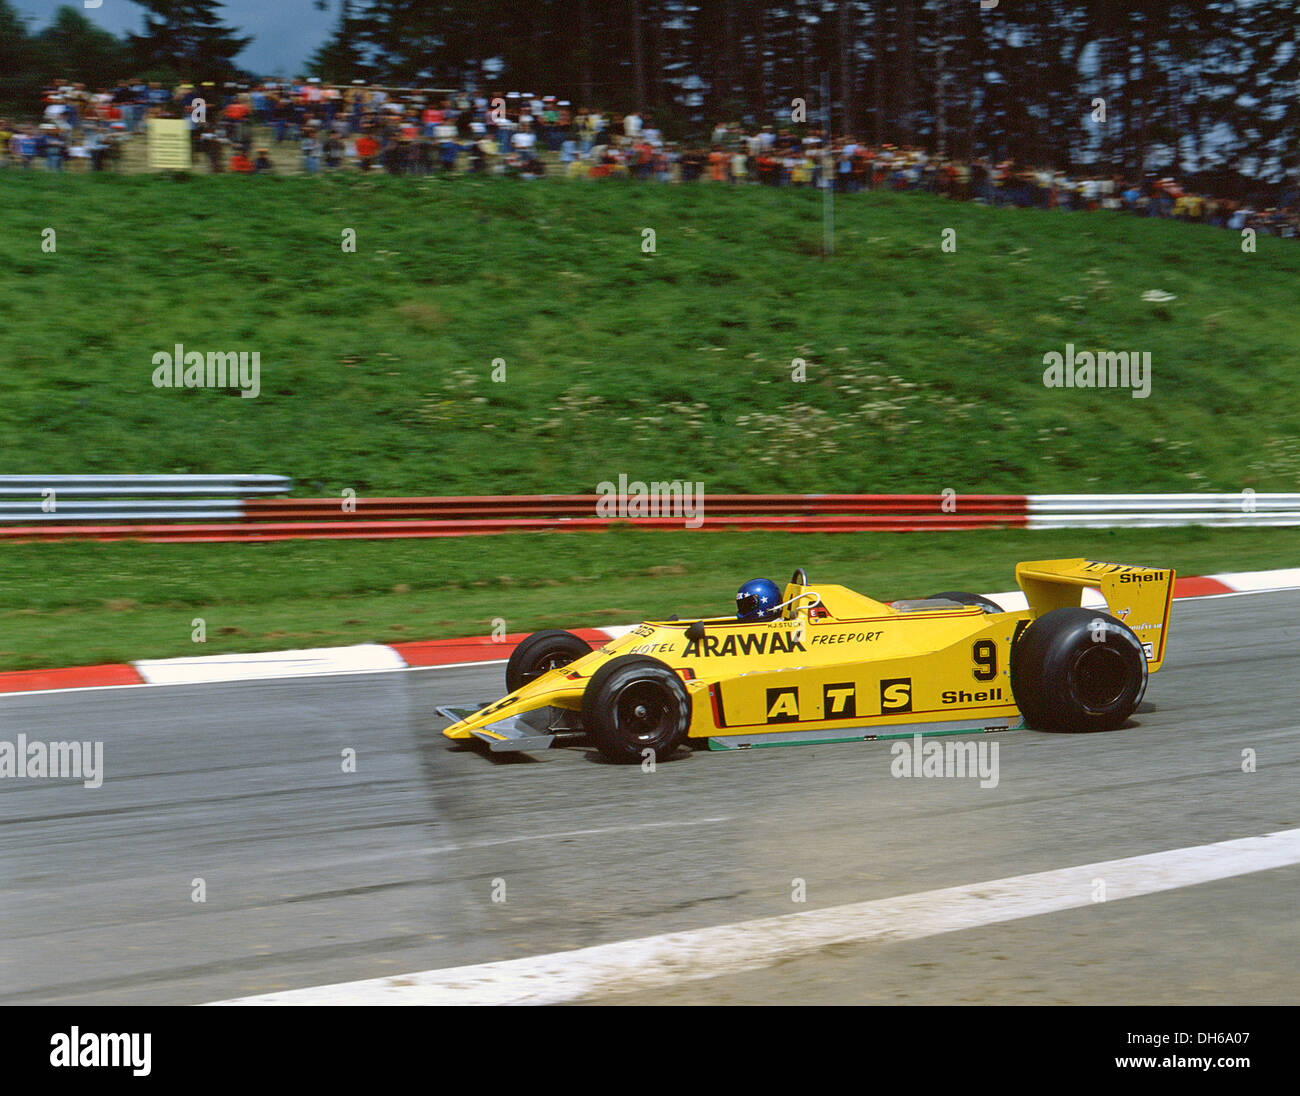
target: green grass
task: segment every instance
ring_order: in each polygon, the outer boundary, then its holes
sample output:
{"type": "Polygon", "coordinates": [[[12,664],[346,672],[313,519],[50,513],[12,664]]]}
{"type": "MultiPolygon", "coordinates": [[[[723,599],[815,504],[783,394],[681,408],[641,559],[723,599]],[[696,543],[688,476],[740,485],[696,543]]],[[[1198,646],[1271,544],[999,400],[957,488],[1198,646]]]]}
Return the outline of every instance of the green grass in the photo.
{"type": "Polygon", "coordinates": [[[1300,530],[986,531],[949,534],[890,534],[680,533],[622,528],[603,534],[548,534],[406,542],[281,542],[262,545],[154,545],[122,542],[7,545],[0,555],[0,669],[21,669],[171,656],[489,634],[497,618],[513,633],[544,627],[619,624],[668,614],[713,615],[728,612],[740,581],[761,574],[783,583],[795,566],[806,566],[812,579],[843,584],[881,598],[924,596],[947,588],[987,592],[1014,588],[1013,565],[1021,559],[1082,555],[1113,561],[1173,566],[1183,573],[1293,566],[1300,557],[1300,530]],[[192,643],[193,620],[205,621],[207,643],[192,643]]]}
{"type": "MultiPolygon", "coordinates": [[[[837,201],[837,257],[822,262],[819,195],[751,188],[453,179],[64,176],[0,173],[0,469],[10,473],[269,472],[293,476],[299,495],[592,492],[602,480],[700,480],[708,492],[1300,490],[1300,326],[1294,322],[1300,247],[1268,238],[1244,255],[1235,233],[1122,217],[988,209],[916,195],[862,194],[837,201]],[[191,349],[260,352],[262,396],[152,388],[153,355],[179,342],[191,349]],[[1043,355],[1065,346],[1152,353],[1153,392],[1050,390],[1041,385],[1043,355]],[[1177,295],[1163,306],[1140,300],[1149,288],[1177,295]],[[943,229],[956,229],[956,253],[940,250],[943,229]],[[357,253],[340,250],[344,229],[357,231],[357,253]],[[57,232],[57,252],[41,251],[42,229],[57,232]],[[644,228],[656,231],[656,254],[641,252],[644,228]],[[792,381],[793,359],[807,362],[807,382],[792,381]],[[506,383],[491,381],[494,359],[505,359],[506,383]]],[[[485,632],[499,616],[511,631],[725,610],[742,578],[808,566],[812,575],[892,597],[948,588],[1007,589],[1015,560],[1068,554],[1172,564],[1185,572],[1295,565],[1300,545],[1291,530],[919,535],[658,534],[623,530],[605,535],[220,546],[115,544],[5,545],[0,552],[0,668],[485,632]],[[191,644],[192,619],[206,619],[207,645],[191,644]]]]}
{"type": "Polygon", "coordinates": [[[709,491],[1077,491],[1300,489],[1300,405],[1295,380],[1300,328],[1294,321],[1300,247],[1267,237],[1248,255],[1233,232],[1124,217],[990,209],[917,195],[863,194],[839,200],[836,260],[820,260],[820,197],[807,191],[492,179],[291,178],[68,176],[5,172],[0,187],[0,468],[22,472],[265,471],[294,476],[299,494],[590,491],[604,479],[699,479],[709,491]],[[262,397],[151,387],[152,355],[179,342],[191,349],[260,352],[262,397]],[[1153,394],[1044,389],[1042,355],[1070,342],[1081,348],[1152,352],[1153,394]],[[1148,288],[1177,295],[1165,306],[1141,301],[1148,288]],[[658,254],[641,253],[642,228],[655,229],[658,254]],[[44,227],[57,230],[57,254],[40,251],[44,227]],[[957,252],[941,252],[940,232],[956,229],[957,252]],[[807,361],[807,383],[791,381],[792,359],[807,361]],[[346,228],[358,233],[355,255],[339,248],[346,228]],[[507,382],[491,382],[493,360],[505,359],[507,382]]]}

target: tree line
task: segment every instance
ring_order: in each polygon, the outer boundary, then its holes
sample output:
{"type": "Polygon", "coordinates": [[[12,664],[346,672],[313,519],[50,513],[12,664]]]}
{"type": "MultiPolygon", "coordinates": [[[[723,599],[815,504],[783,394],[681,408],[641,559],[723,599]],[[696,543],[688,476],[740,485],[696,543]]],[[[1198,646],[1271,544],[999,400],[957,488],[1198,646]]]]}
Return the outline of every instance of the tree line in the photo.
{"type": "MultiPolygon", "coordinates": [[[[812,125],[822,117],[822,75],[829,77],[832,128],[878,144],[923,145],[946,156],[1011,158],[1069,169],[1081,166],[1295,182],[1300,155],[1300,0],[672,0],[316,0],[333,28],[304,71],[327,82],[530,91],[605,109],[650,111],[667,133],[701,136],[716,119],[779,125],[803,106],[812,125]]],[[[54,57],[90,84],[114,69],[116,48],[135,66],[193,79],[227,76],[246,40],[222,25],[218,0],[131,0],[145,10],[144,28],[124,42],[95,29],[72,9],[62,9],[52,28],[24,42],[39,56],[54,57]]],[[[11,40],[16,18],[8,0],[0,0],[0,73],[22,71],[5,62],[25,43],[11,40]]]]}
{"type": "Polygon", "coordinates": [[[802,99],[813,121],[821,115],[821,76],[829,76],[833,128],[876,143],[919,144],[946,155],[1010,157],[1067,168],[1084,163],[1125,171],[1240,172],[1281,182],[1300,168],[1300,0],[742,0],[338,0],[336,26],[314,64],[328,78],[550,92],[577,103],[656,112],[660,120],[678,128],[725,118],[776,123],[802,99]]]}
{"type": "Polygon", "coordinates": [[[138,77],[171,85],[183,81],[248,79],[252,74],[243,71],[233,59],[253,40],[222,24],[220,0],[130,0],[142,9],[142,31],[121,37],[104,30],[86,17],[82,4],[61,6],[48,26],[33,34],[10,0],[0,0],[0,106],[7,110],[30,111],[39,103],[41,90],[57,79],[85,84],[88,89],[110,88],[119,81],[138,77]]]}

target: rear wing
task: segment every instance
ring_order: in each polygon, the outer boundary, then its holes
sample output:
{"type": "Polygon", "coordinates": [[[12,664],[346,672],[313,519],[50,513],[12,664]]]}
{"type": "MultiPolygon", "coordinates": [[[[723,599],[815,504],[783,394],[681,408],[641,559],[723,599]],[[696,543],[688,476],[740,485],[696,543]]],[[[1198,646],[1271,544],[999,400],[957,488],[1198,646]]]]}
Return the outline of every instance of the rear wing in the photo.
{"type": "Polygon", "coordinates": [[[1034,617],[1038,617],[1054,609],[1081,605],[1084,588],[1097,588],[1106,602],[1111,615],[1121,620],[1136,633],[1146,653],[1149,672],[1155,672],[1163,662],[1169,629],[1171,604],[1175,575],[1174,570],[1132,566],[1076,558],[1022,562],[1016,568],[1017,583],[1024,592],[1034,617]]]}

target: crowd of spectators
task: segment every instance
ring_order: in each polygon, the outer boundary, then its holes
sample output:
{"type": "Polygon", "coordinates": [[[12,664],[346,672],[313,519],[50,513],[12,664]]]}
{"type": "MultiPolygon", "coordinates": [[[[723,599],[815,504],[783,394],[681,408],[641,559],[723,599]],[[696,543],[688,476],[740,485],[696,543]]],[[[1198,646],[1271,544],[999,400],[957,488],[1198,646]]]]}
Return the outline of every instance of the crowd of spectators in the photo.
{"type": "Polygon", "coordinates": [[[91,94],[83,85],[59,82],[46,91],[41,122],[14,126],[0,118],[0,166],[44,164],[56,172],[73,160],[100,171],[120,160],[123,144],[144,128],[150,116],[187,119],[195,160],[211,171],[244,173],[370,171],[399,175],[469,172],[538,177],[551,172],[570,178],[626,177],[666,182],[835,188],[844,194],[866,190],[922,191],[990,204],[1074,211],[1112,210],[1290,237],[1300,235],[1300,196],[1293,187],[1271,205],[1218,198],[1187,188],[1170,178],[1130,178],[1108,173],[1071,173],[1002,160],[939,157],[919,147],[872,146],[845,135],[830,140],[819,129],[719,122],[704,141],[668,141],[649,112],[618,114],[577,106],[551,95],[409,91],[303,80],[252,86],[185,84],[170,90],[156,83],[130,81],[91,94]]]}
{"type": "MultiPolygon", "coordinates": [[[[0,117],[0,167],[16,166],[30,168],[40,162],[51,171],[63,171],[69,163],[84,162],[89,170],[101,171],[113,165],[120,157],[125,128],[121,112],[112,102],[112,95],[107,92],[90,93],[82,83],[60,84],[45,91],[40,122],[16,123],[0,117]]],[[[170,95],[166,90],[154,85],[160,98],[170,95]]]]}

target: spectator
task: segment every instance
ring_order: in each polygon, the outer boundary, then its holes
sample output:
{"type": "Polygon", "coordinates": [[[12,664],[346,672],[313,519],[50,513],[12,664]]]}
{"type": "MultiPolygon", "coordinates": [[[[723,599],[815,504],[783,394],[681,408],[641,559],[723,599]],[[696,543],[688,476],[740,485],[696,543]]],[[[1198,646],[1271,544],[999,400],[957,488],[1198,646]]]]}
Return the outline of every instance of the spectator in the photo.
{"type": "Polygon", "coordinates": [[[223,172],[224,151],[222,138],[210,127],[205,127],[198,137],[200,153],[208,159],[210,171],[215,174],[223,172]]]}
{"type": "Polygon", "coordinates": [[[331,131],[326,134],[323,144],[323,158],[324,166],[327,171],[335,170],[342,166],[344,149],[343,142],[337,133],[331,131]]]}
{"type": "Polygon", "coordinates": [[[61,172],[67,157],[67,145],[62,135],[55,125],[48,123],[42,126],[43,136],[43,147],[47,168],[52,171],[61,172]]]}
{"type": "Polygon", "coordinates": [[[380,154],[381,161],[384,168],[390,175],[400,175],[405,173],[409,163],[409,143],[405,137],[390,138],[380,154]]]}
{"type": "Polygon", "coordinates": [[[375,159],[379,151],[379,143],[371,133],[363,132],[357,139],[355,143],[356,155],[359,161],[360,170],[367,172],[371,170],[375,159]]]}
{"type": "Polygon", "coordinates": [[[513,135],[511,141],[511,147],[523,163],[529,163],[535,158],[536,142],[536,135],[533,131],[529,122],[522,121],[519,128],[513,135]]]}
{"type": "Polygon", "coordinates": [[[445,174],[454,172],[461,148],[456,136],[455,128],[451,126],[445,126],[439,147],[439,156],[441,171],[445,174]]]}
{"type": "Polygon", "coordinates": [[[1129,180],[1110,171],[1083,171],[1073,177],[1052,166],[972,158],[937,158],[919,147],[867,146],[853,136],[722,119],[710,125],[708,144],[668,145],[654,119],[637,109],[620,116],[532,92],[439,95],[372,88],[357,80],[349,87],[325,86],[316,78],[253,86],[180,83],[172,90],[137,77],[92,90],[61,78],[44,88],[38,126],[0,122],[0,165],[32,166],[39,158],[50,171],[63,171],[69,159],[85,159],[99,172],[118,155],[120,142],[150,117],[188,117],[196,96],[208,101],[209,120],[191,122],[194,151],[216,173],[222,171],[226,144],[233,153],[228,170],[266,173],[273,169],[266,148],[250,161],[257,126],[271,126],[271,140],[299,142],[301,172],[310,175],[355,163],[366,173],[378,162],[391,175],[457,174],[465,152],[471,174],[503,169],[536,179],[557,159],[566,177],[634,176],[637,180],[734,182],[780,186],[820,186],[827,170],[841,194],[884,186],[895,191],[921,190],[950,199],[1057,210],[1119,212],[1292,238],[1300,234],[1300,187],[1239,203],[1204,193],[1169,176],[1129,180]]]}
{"type": "Polygon", "coordinates": [[[319,123],[312,119],[308,124],[300,143],[303,171],[310,175],[319,172],[322,146],[318,131],[319,123]]]}
{"type": "MultiPolygon", "coordinates": [[[[729,158],[722,148],[720,143],[715,143],[708,154],[709,176],[711,182],[727,182],[727,177],[729,158]]],[[[715,129],[715,135],[719,132],[715,129]]]]}

